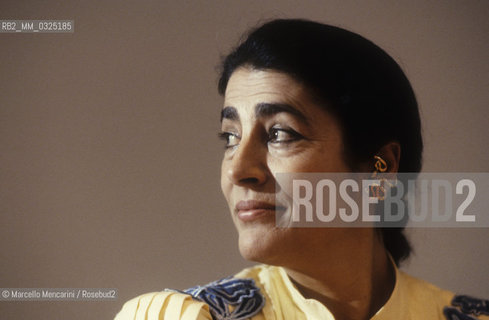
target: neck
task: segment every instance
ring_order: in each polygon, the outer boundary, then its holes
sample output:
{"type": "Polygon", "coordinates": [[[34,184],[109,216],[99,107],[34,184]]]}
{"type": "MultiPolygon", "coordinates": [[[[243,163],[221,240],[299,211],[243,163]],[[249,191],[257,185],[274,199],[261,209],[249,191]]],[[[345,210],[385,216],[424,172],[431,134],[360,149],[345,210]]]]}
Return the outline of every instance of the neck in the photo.
{"type": "Polygon", "coordinates": [[[304,297],[318,300],[328,308],[338,320],[369,319],[386,303],[394,287],[395,281],[395,274],[394,269],[386,251],[378,236],[372,231],[369,236],[365,236],[361,241],[362,245],[355,244],[349,248],[345,247],[340,251],[335,250],[333,258],[329,253],[321,254],[315,253],[306,259],[295,260],[308,262],[303,265],[291,263],[291,267],[285,267],[286,272],[304,297]]]}

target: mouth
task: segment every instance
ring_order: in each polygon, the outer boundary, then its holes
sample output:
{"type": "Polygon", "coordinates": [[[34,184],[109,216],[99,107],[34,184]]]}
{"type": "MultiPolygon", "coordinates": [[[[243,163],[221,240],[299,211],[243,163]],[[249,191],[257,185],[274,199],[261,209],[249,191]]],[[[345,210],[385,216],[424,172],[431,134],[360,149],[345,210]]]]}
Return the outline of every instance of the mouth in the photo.
{"type": "Polygon", "coordinates": [[[247,200],[245,201],[239,201],[236,205],[235,209],[237,216],[241,221],[245,222],[249,222],[264,218],[266,217],[275,216],[276,212],[280,212],[285,211],[285,207],[280,206],[270,203],[261,201],[253,200],[247,200]]]}

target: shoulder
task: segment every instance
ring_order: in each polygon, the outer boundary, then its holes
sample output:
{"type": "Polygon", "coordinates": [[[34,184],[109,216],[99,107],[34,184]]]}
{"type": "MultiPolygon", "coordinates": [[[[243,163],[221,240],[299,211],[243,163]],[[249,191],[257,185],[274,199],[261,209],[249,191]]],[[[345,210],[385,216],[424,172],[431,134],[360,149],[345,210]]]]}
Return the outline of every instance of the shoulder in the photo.
{"type": "Polygon", "coordinates": [[[436,312],[441,319],[458,320],[489,319],[489,300],[481,299],[462,294],[456,294],[450,291],[444,290],[432,284],[420,279],[415,278],[404,273],[401,273],[407,294],[407,298],[410,306],[417,306],[419,313],[427,313],[436,312]]]}
{"type": "Polygon", "coordinates": [[[191,295],[172,291],[162,291],[143,294],[130,300],[125,303],[119,313],[116,315],[115,320],[128,320],[139,319],[143,320],[162,319],[206,320],[212,319],[208,307],[205,303],[192,299],[191,295]]]}
{"type": "Polygon", "coordinates": [[[157,319],[184,319],[188,320],[221,319],[238,320],[251,318],[259,313],[265,304],[265,299],[261,292],[260,288],[257,287],[253,278],[229,277],[205,285],[193,287],[182,291],[170,290],[145,294],[135,298],[125,303],[122,309],[114,320],[137,319],[144,319],[148,320],[157,319]]]}

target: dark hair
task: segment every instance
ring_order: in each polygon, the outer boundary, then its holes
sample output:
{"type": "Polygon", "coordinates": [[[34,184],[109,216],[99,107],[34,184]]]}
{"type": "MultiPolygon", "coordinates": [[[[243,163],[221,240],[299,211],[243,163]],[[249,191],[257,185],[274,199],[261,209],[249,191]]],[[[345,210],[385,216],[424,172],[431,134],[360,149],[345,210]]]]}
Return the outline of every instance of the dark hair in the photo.
{"type": "MultiPolygon", "coordinates": [[[[306,20],[294,19],[279,19],[267,23],[251,31],[248,35],[223,61],[218,87],[219,93],[224,95],[229,79],[234,71],[241,66],[247,66],[261,70],[269,69],[285,72],[308,87],[313,95],[338,119],[342,128],[345,147],[345,161],[353,168],[372,159],[382,146],[391,141],[396,141],[402,146],[398,172],[420,172],[423,143],[422,143],[420,118],[416,98],[410,83],[399,66],[387,53],[372,42],[357,34],[337,27],[306,20]]],[[[404,227],[398,228],[381,228],[382,238],[385,246],[397,264],[410,255],[411,248],[403,232],[404,227]]]]}

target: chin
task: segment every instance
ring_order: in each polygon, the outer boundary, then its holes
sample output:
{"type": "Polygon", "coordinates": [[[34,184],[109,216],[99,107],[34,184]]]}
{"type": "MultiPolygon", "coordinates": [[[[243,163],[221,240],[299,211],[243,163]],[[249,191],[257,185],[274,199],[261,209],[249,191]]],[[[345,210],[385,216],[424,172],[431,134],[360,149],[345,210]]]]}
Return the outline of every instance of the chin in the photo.
{"type": "Polygon", "coordinates": [[[240,230],[239,235],[239,249],[241,254],[244,259],[251,261],[268,264],[276,264],[277,261],[277,257],[281,256],[280,248],[284,246],[280,244],[278,233],[276,229],[275,230],[261,227],[263,228],[256,228],[244,230],[240,230]]]}

